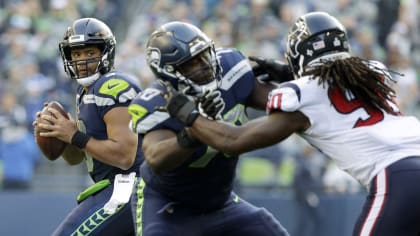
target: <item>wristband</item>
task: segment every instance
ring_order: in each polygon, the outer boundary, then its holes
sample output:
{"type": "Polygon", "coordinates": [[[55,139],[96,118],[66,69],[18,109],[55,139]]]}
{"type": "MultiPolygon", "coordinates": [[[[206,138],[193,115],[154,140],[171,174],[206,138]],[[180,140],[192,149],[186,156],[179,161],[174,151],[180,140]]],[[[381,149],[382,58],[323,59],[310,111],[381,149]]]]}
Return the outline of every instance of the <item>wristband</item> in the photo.
{"type": "Polygon", "coordinates": [[[88,135],[78,130],[79,131],[76,131],[71,140],[71,144],[81,149],[83,149],[85,148],[87,143],[91,137],[88,135]]]}
{"type": "Polygon", "coordinates": [[[199,146],[203,144],[197,139],[189,136],[185,128],[178,132],[177,135],[177,141],[180,146],[184,148],[193,148],[199,146]]]}

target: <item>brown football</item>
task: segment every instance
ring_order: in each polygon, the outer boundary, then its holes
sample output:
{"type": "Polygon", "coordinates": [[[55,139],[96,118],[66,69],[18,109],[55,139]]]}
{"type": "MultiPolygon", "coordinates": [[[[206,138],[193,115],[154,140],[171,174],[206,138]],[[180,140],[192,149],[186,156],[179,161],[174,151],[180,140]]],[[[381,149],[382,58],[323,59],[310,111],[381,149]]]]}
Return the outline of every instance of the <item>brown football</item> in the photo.
{"type": "MultiPolygon", "coordinates": [[[[35,138],[36,138],[36,142],[38,146],[47,159],[51,160],[52,161],[57,159],[63,152],[67,145],[67,143],[63,142],[63,141],[53,137],[43,137],[38,134],[40,133],[36,133],[35,138]]],[[[55,101],[52,101],[47,103],[49,104],[42,109],[41,113],[49,115],[53,114],[46,110],[48,109],[46,108],[53,108],[57,110],[64,116],[67,118],[69,118],[67,113],[59,102],[55,101]]]]}

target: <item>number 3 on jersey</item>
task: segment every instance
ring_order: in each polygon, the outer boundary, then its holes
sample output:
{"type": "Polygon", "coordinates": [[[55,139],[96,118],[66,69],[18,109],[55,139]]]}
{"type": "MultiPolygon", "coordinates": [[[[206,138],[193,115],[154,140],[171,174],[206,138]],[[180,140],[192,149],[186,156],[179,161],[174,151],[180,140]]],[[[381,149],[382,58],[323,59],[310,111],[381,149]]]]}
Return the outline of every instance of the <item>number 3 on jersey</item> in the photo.
{"type": "Polygon", "coordinates": [[[370,117],[366,119],[359,118],[352,127],[355,128],[365,126],[369,126],[377,123],[383,120],[384,116],[383,112],[381,110],[372,108],[366,108],[359,99],[353,98],[348,98],[340,92],[339,88],[335,86],[336,87],[329,87],[328,91],[328,95],[331,102],[334,107],[338,112],[342,114],[346,114],[351,113],[361,108],[365,110],[370,117]]]}

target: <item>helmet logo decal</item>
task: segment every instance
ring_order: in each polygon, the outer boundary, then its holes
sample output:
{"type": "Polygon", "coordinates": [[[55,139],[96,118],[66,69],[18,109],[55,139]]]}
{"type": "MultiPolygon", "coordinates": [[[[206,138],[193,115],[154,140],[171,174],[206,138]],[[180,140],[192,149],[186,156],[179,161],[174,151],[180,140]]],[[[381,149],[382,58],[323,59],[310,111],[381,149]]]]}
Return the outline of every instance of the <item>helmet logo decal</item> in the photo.
{"type": "Polygon", "coordinates": [[[298,48],[299,44],[309,36],[308,29],[306,22],[302,19],[299,19],[295,24],[290,33],[289,32],[288,41],[289,41],[288,46],[288,53],[291,57],[296,58],[299,56],[298,48]],[[290,47],[293,46],[293,48],[290,47]]]}
{"type": "Polygon", "coordinates": [[[313,55],[313,51],[308,49],[307,49],[306,53],[308,56],[312,56],[313,55]]]}
{"type": "Polygon", "coordinates": [[[322,39],[321,41],[315,42],[312,44],[313,48],[315,49],[313,50],[319,50],[325,48],[325,43],[322,39]]]}
{"type": "Polygon", "coordinates": [[[162,68],[160,67],[161,61],[161,56],[162,58],[161,52],[158,48],[154,48],[151,47],[147,48],[147,63],[148,63],[150,67],[154,68],[158,73],[162,73],[165,75],[173,78],[175,77],[177,77],[173,74],[175,70],[173,66],[171,65],[164,65],[164,67],[162,68]]]}
{"type": "Polygon", "coordinates": [[[341,45],[341,44],[340,40],[336,37],[335,36],[333,43],[334,46],[337,47],[341,45]]]}
{"type": "Polygon", "coordinates": [[[84,35],[72,35],[74,36],[70,36],[68,40],[69,43],[73,43],[84,42],[85,40],[85,39],[84,35]]]}
{"type": "Polygon", "coordinates": [[[200,51],[202,51],[200,50],[208,44],[204,41],[198,38],[192,42],[190,46],[190,52],[192,55],[196,53],[194,52],[200,51]]]}
{"type": "Polygon", "coordinates": [[[158,70],[160,70],[159,66],[160,62],[161,55],[160,51],[156,48],[149,48],[147,53],[148,55],[147,59],[148,63],[158,70]]]}

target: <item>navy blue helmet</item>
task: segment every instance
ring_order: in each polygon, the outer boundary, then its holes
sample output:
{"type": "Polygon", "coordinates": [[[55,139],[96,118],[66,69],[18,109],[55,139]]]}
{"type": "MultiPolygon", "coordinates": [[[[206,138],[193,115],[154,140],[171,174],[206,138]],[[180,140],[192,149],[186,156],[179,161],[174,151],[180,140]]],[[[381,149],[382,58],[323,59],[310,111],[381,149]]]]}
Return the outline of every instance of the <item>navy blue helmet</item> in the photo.
{"type": "Polygon", "coordinates": [[[165,24],[151,34],[148,40],[146,52],[147,62],[149,66],[157,78],[161,80],[170,82],[174,88],[194,95],[203,92],[204,89],[211,90],[217,88],[217,83],[221,70],[220,64],[217,58],[213,41],[199,29],[194,25],[187,23],[174,21],[165,24]]]}
{"type": "Polygon", "coordinates": [[[324,12],[311,12],[299,17],[290,30],[288,36],[287,42],[286,57],[295,77],[301,76],[304,71],[306,66],[315,62],[322,62],[322,60],[333,60],[348,57],[350,50],[346,30],[342,24],[334,17],[324,12]]]}
{"type": "MultiPolygon", "coordinates": [[[[71,50],[77,48],[82,48],[90,46],[97,46],[101,51],[102,57],[92,58],[84,63],[90,63],[97,62],[98,64],[94,76],[96,77],[100,74],[104,74],[110,71],[114,65],[115,49],[116,41],[112,32],[108,26],[100,20],[93,18],[83,18],[74,21],[71,27],[68,27],[62,41],[58,44],[66,73],[73,79],[80,79],[78,73],[76,65],[79,61],[75,61],[71,59],[71,50]]],[[[94,75],[87,76],[90,77],[94,75]]]]}

